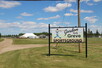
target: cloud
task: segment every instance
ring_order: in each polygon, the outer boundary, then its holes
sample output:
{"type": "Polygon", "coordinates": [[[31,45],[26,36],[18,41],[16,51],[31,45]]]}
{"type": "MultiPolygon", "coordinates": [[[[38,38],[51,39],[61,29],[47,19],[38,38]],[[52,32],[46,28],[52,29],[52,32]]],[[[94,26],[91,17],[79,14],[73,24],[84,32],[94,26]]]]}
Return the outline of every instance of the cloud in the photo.
{"type": "Polygon", "coordinates": [[[4,20],[0,20],[0,22],[7,22],[4,20]]]}
{"type": "Polygon", "coordinates": [[[50,6],[46,8],[44,8],[44,11],[49,12],[57,12],[62,10],[68,7],[69,7],[73,6],[69,3],[60,3],[56,4],[56,6],[50,6]]]}
{"type": "Polygon", "coordinates": [[[95,5],[92,3],[87,3],[87,5],[91,6],[95,5]]]}
{"type": "MultiPolygon", "coordinates": [[[[48,31],[47,27],[48,29],[48,24],[40,22],[40,23],[32,21],[22,21],[10,22],[10,23],[4,20],[0,20],[0,30],[1,28],[0,32],[3,34],[7,34],[5,35],[9,34],[13,34],[24,33],[32,32],[30,33],[39,32],[44,32],[48,31]],[[40,27],[39,28],[39,26],[40,26],[40,27]]],[[[61,22],[54,22],[49,24],[51,24],[51,26],[56,27],[54,26],[58,27],[56,26],[62,26],[63,23],[65,23],[67,25],[70,23],[66,22],[61,23],[63,22],[61,22]]]]}
{"type": "Polygon", "coordinates": [[[59,27],[61,23],[62,22],[54,22],[50,24],[52,28],[53,27],[59,27]]]}
{"type": "Polygon", "coordinates": [[[23,33],[32,32],[30,33],[37,32],[42,32],[47,31],[48,24],[44,23],[40,23],[31,21],[21,21],[13,22],[7,23],[9,22],[3,22],[3,20],[1,20],[0,25],[0,30],[1,28],[0,32],[3,34],[7,34],[5,35],[10,34],[14,34],[23,33]],[[40,27],[39,28],[39,26],[40,26],[40,27]]]}
{"type": "MultiPolygon", "coordinates": [[[[63,1],[70,2],[77,2],[77,0],[65,0],[63,1]]],[[[79,0],[82,2],[88,2],[92,0],[90,0],[79,0]]],[[[102,0],[93,0],[94,2],[98,2],[102,1],[102,0]]]]}
{"type": "Polygon", "coordinates": [[[70,23],[71,22],[64,22],[64,23],[67,27],[70,23]]]}
{"type": "Polygon", "coordinates": [[[89,0],[79,0],[82,2],[87,2],[91,0],[89,0]]]}
{"type": "Polygon", "coordinates": [[[60,15],[56,15],[56,16],[45,18],[39,18],[36,20],[44,20],[55,19],[60,18],[60,15]]]}
{"type": "Polygon", "coordinates": [[[0,1],[0,8],[10,8],[15,7],[19,5],[21,5],[21,3],[20,2],[12,1],[0,1]]]}
{"type": "Polygon", "coordinates": [[[82,13],[93,13],[95,11],[89,10],[81,10],[82,13]]]}
{"type": "Polygon", "coordinates": [[[25,12],[24,12],[20,14],[21,15],[16,17],[16,18],[21,19],[24,17],[22,16],[33,16],[33,14],[25,12]]]}
{"type": "MultiPolygon", "coordinates": [[[[93,13],[95,11],[89,10],[80,10],[81,13],[93,13]]],[[[70,8],[70,12],[78,13],[77,12],[77,10],[71,9],[70,8]]]]}
{"type": "Polygon", "coordinates": [[[65,0],[63,1],[70,2],[76,2],[76,0],[65,0]]]}
{"type": "MultiPolygon", "coordinates": [[[[47,28],[48,26],[49,25],[45,23],[41,23],[30,21],[21,21],[13,22],[9,23],[3,20],[0,20],[0,28],[7,28],[5,29],[11,28],[15,28],[26,29],[24,30],[29,29],[33,29],[38,28],[36,29],[41,28],[47,28]],[[3,26],[2,27],[2,25],[3,25],[3,26]],[[40,27],[39,28],[39,26],[40,26],[40,27]]],[[[64,23],[65,24],[71,24],[68,22],[58,22],[54,21],[56,22],[51,23],[51,25],[56,26],[60,25],[64,23]]]]}
{"type": "Polygon", "coordinates": [[[18,28],[25,29],[38,28],[39,27],[40,28],[47,27],[48,25],[44,23],[39,23],[31,21],[24,21],[16,22],[8,23],[2,20],[0,20],[0,28],[14,28],[14,27],[18,28]],[[3,26],[2,27],[2,25],[3,25],[3,26]],[[40,27],[39,26],[40,24],[40,27]]]}
{"type": "Polygon", "coordinates": [[[32,16],[34,15],[26,12],[24,12],[19,15],[24,16],[32,16]]]}
{"type": "Polygon", "coordinates": [[[61,24],[61,22],[53,22],[53,24],[57,24],[55,25],[61,24]]]}
{"type": "Polygon", "coordinates": [[[94,2],[98,2],[102,1],[102,0],[93,0],[94,2]]]}
{"type": "Polygon", "coordinates": [[[93,28],[97,28],[97,26],[96,25],[92,25],[89,27],[93,28]]]}
{"type": "Polygon", "coordinates": [[[70,12],[78,13],[77,12],[77,10],[71,9],[70,8],[70,12]]]}
{"type": "Polygon", "coordinates": [[[97,29],[101,34],[102,32],[102,26],[98,25],[90,25],[89,28],[95,33],[97,29]]]}
{"type": "MultiPolygon", "coordinates": [[[[77,0],[65,0],[63,1],[70,2],[77,2],[77,0]]],[[[87,2],[91,0],[89,0],[79,0],[82,2],[87,2]]]]}
{"type": "Polygon", "coordinates": [[[58,22],[54,21],[56,22],[51,23],[51,27],[59,27],[59,26],[63,27],[63,25],[67,26],[71,23],[67,22],[58,22]]]}
{"type": "Polygon", "coordinates": [[[13,27],[18,25],[18,23],[10,23],[0,22],[0,28],[6,28],[13,27]]]}
{"type": "Polygon", "coordinates": [[[16,18],[20,19],[24,18],[22,16],[17,16],[16,18]]]}
{"type": "Polygon", "coordinates": [[[92,16],[90,17],[86,17],[83,19],[90,23],[94,23],[99,20],[95,17],[97,16],[92,16]]]}
{"type": "Polygon", "coordinates": [[[77,16],[77,14],[67,13],[63,14],[66,16],[77,16]]]}

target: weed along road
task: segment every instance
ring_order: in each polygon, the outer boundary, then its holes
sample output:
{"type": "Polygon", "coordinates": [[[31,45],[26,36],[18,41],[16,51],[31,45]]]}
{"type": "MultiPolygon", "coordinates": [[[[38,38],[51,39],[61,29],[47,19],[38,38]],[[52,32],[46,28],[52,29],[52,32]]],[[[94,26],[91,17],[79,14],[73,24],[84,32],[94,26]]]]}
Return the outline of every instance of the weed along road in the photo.
{"type": "Polygon", "coordinates": [[[47,44],[32,44],[20,45],[16,44],[18,45],[13,45],[13,43],[12,45],[13,41],[14,40],[10,39],[5,38],[4,41],[0,42],[0,54],[10,51],[15,50],[23,49],[27,48],[40,47],[47,46],[47,44]]]}

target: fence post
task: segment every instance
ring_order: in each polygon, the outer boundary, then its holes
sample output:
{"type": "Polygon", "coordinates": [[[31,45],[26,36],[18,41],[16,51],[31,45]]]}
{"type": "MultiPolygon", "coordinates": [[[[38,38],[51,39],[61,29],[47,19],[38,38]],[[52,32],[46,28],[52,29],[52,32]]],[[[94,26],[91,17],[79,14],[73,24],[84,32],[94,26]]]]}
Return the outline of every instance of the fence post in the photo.
{"type": "Polygon", "coordinates": [[[49,39],[48,43],[49,45],[48,46],[49,52],[49,56],[50,56],[50,23],[48,26],[49,30],[48,28],[49,36],[48,41],[49,39]]]}
{"type": "Polygon", "coordinates": [[[85,44],[86,46],[85,45],[86,54],[86,58],[88,57],[87,53],[88,55],[87,43],[87,23],[85,23],[85,34],[86,32],[85,36],[86,36],[85,40],[85,44]]]}

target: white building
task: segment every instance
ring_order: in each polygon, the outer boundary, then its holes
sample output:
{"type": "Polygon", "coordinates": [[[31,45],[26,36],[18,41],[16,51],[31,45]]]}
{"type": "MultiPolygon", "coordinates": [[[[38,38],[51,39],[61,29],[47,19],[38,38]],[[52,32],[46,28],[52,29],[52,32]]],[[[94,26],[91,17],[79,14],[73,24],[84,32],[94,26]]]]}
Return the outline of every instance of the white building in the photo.
{"type": "Polygon", "coordinates": [[[102,36],[99,36],[99,38],[102,38],[102,36]]]}
{"type": "Polygon", "coordinates": [[[40,38],[38,36],[32,33],[25,33],[25,34],[19,37],[20,38],[40,38]]]}
{"type": "Polygon", "coordinates": [[[47,38],[49,37],[43,34],[38,36],[40,37],[38,38],[47,38]]]}

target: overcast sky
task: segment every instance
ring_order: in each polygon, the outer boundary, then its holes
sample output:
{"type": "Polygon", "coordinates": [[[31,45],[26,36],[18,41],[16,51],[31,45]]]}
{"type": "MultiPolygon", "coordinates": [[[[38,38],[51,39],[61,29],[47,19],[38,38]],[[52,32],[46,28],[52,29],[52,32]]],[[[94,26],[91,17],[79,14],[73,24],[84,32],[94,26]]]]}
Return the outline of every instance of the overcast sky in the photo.
{"type": "MultiPolygon", "coordinates": [[[[10,34],[27,33],[42,32],[47,31],[48,24],[51,24],[51,26],[77,26],[77,4],[76,0],[67,0],[63,1],[0,1],[0,33],[5,34],[10,34]]],[[[102,0],[82,0],[81,3],[81,24],[83,27],[85,23],[88,23],[88,28],[89,28],[94,32],[98,29],[101,33],[102,31],[102,0]]]]}

